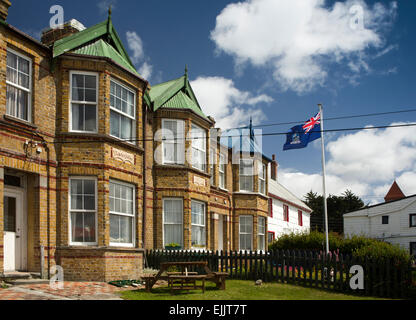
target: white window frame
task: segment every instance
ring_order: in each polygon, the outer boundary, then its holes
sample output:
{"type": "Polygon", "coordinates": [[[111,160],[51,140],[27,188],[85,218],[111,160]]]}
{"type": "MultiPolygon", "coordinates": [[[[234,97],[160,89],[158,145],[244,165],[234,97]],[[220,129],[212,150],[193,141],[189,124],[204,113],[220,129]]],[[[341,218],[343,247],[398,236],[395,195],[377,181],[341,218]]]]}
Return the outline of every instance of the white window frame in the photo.
{"type": "MultiPolygon", "coordinates": [[[[69,103],[69,132],[82,133],[98,133],[98,107],[99,85],[99,73],[95,72],[80,71],[72,70],[71,70],[69,74],[70,79],[69,80],[70,85],[69,86],[69,92],[70,90],[69,98],[70,96],[69,103]],[[95,76],[96,78],[96,103],[84,101],[73,101],[72,98],[72,92],[73,94],[72,85],[73,80],[72,82],[73,75],[84,75],[95,76]],[[75,104],[94,105],[96,106],[96,113],[95,118],[96,120],[95,131],[93,131],[73,130],[72,117],[72,106],[73,102],[75,104]]],[[[84,120],[84,125],[85,123],[85,118],[84,120]]]]}
{"type": "Polygon", "coordinates": [[[166,243],[165,236],[165,224],[174,225],[178,225],[180,224],[166,223],[165,222],[165,209],[164,211],[165,205],[165,201],[179,201],[181,202],[182,212],[181,216],[182,220],[180,225],[183,226],[179,229],[181,229],[181,242],[183,242],[179,244],[183,249],[184,245],[184,209],[183,202],[184,204],[183,198],[167,197],[162,199],[162,235],[163,247],[171,243],[166,243]]]}
{"type": "Polygon", "coordinates": [[[215,186],[215,173],[216,155],[216,149],[212,147],[210,149],[210,174],[211,172],[210,184],[213,186],[215,186]]]}
{"type": "Polygon", "coordinates": [[[266,195],[266,171],[267,173],[266,165],[261,162],[258,162],[258,185],[259,193],[265,195],[266,195]],[[263,184],[263,190],[261,187],[263,184]],[[262,174],[262,175],[259,174],[263,173],[262,174]]]}
{"type": "MultiPolygon", "coordinates": [[[[136,144],[136,141],[134,141],[136,138],[136,115],[137,111],[136,102],[136,94],[134,90],[126,86],[113,78],[111,78],[110,81],[110,87],[112,82],[121,87],[132,93],[133,93],[134,97],[133,98],[133,106],[134,110],[133,111],[134,117],[131,116],[123,112],[112,106],[111,105],[111,98],[110,101],[110,136],[114,137],[115,138],[132,144],[136,144]],[[133,121],[132,130],[132,135],[133,136],[128,139],[132,141],[127,141],[119,137],[115,136],[111,134],[111,111],[113,111],[119,114],[124,117],[126,117],[133,121]]],[[[121,129],[121,123],[120,125],[120,131],[121,129]]],[[[110,94],[111,96],[111,91],[110,94]]]]}
{"type": "MultiPolygon", "coordinates": [[[[204,243],[205,241],[204,247],[195,247],[195,249],[202,249],[206,248],[207,244],[207,228],[206,223],[207,225],[206,203],[196,200],[191,200],[191,242],[192,240],[192,227],[196,227],[203,228],[204,230],[204,238],[205,236],[204,243]],[[202,204],[203,208],[203,216],[204,224],[195,224],[192,220],[192,215],[193,217],[192,210],[192,203],[202,204]]],[[[192,246],[194,245],[192,244],[191,244],[192,246]]]]}
{"type": "Polygon", "coordinates": [[[192,158],[194,154],[194,150],[204,155],[203,160],[204,158],[204,163],[202,163],[200,167],[198,164],[194,164],[194,159],[192,159],[192,166],[194,168],[201,171],[206,172],[207,168],[206,162],[207,144],[206,139],[207,135],[206,130],[192,123],[191,127],[192,147],[192,158]],[[203,145],[204,145],[202,149],[197,147],[196,142],[200,140],[203,139],[203,145]],[[195,138],[194,136],[194,130],[198,130],[198,131],[203,133],[203,137],[200,137],[198,134],[195,138]]]}
{"type": "MultiPolygon", "coordinates": [[[[110,246],[121,247],[135,247],[136,231],[136,209],[135,205],[136,189],[135,185],[127,183],[112,179],[110,179],[109,183],[117,184],[121,186],[126,186],[124,187],[132,188],[133,193],[132,194],[132,207],[133,211],[132,214],[129,214],[117,212],[109,210],[109,214],[111,215],[115,215],[127,217],[132,218],[132,241],[131,243],[127,243],[111,242],[110,240],[110,246]]],[[[110,218],[110,222],[111,224],[111,220],[110,218]]],[[[111,230],[111,225],[110,228],[111,230]]]]}
{"type": "MultiPolygon", "coordinates": [[[[13,115],[6,113],[7,115],[17,119],[31,123],[32,121],[32,81],[33,83],[32,77],[33,73],[32,68],[32,63],[33,65],[32,59],[12,49],[8,48],[7,47],[6,58],[6,70],[7,68],[7,55],[9,52],[29,62],[29,89],[26,88],[14,83],[7,80],[7,74],[6,77],[6,85],[10,85],[11,86],[19,90],[22,90],[28,93],[27,111],[27,115],[28,119],[23,119],[14,115],[13,115]]],[[[15,108],[17,108],[17,98],[16,100],[16,104],[15,108]]],[[[7,99],[6,101],[6,111],[7,109],[7,99]]],[[[7,86],[6,87],[6,93],[7,91],[7,86]]]]}
{"type": "Polygon", "coordinates": [[[252,215],[240,215],[239,218],[239,247],[240,251],[252,251],[253,249],[253,220],[254,220],[252,215]],[[241,232],[241,227],[242,219],[240,218],[250,218],[251,222],[251,233],[243,232],[241,232]],[[249,240],[250,238],[250,249],[245,249],[247,248],[242,249],[241,246],[241,235],[250,235],[249,240]]]}
{"type": "Polygon", "coordinates": [[[258,217],[258,232],[257,237],[258,242],[257,244],[258,248],[256,248],[260,251],[266,251],[266,218],[264,217],[258,217]],[[260,221],[263,221],[263,223],[261,226],[260,221]],[[262,240],[262,241],[259,240],[263,239],[262,240]]]}
{"type": "Polygon", "coordinates": [[[177,122],[175,123],[181,122],[183,126],[183,132],[181,137],[173,137],[174,141],[169,139],[165,140],[162,139],[162,163],[165,164],[178,164],[182,165],[185,164],[185,121],[181,119],[162,119],[162,137],[166,137],[165,128],[165,123],[169,121],[177,122]],[[169,161],[165,159],[165,145],[166,143],[171,144],[173,144],[176,149],[177,155],[177,159],[174,159],[174,161],[169,161]]]}
{"type": "Polygon", "coordinates": [[[94,246],[98,244],[98,192],[97,188],[98,186],[97,181],[97,177],[87,176],[72,176],[69,178],[68,195],[68,211],[69,215],[68,216],[69,220],[68,224],[69,234],[69,246],[94,246]],[[95,210],[72,210],[71,197],[71,180],[85,180],[94,181],[95,185],[95,210]],[[72,221],[71,216],[73,212],[78,213],[90,213],[95,212],[95,242],[78,242],[72,241],[72,221]]]}
{"type": "Polygon", "coordinates": [[[242,158],[244,159],[240,159],[239,170],[239,184],[240,192],[254,192],[254,160],[252,159],[246,159],[242,158]],[[251,161],[252,171],[250,175],[246,174],[242,174],[241,166],[241,162],[244,161],[251,161]],[[252,181],[252,188],[253,189],[249,190],[242,189],[241,177],[251,177],[252,181]]]}
{"type": "Polygon", "coordinates": [[[222,153],[220,153],[219,158],[219,187],[222,189],[226,190],[226,181],[227,157],[222,153]],[[222,167],[223,165],[223,169],[222,171],[222,167]],[[222,179],[221,177],[222,175],[222,179]]]}

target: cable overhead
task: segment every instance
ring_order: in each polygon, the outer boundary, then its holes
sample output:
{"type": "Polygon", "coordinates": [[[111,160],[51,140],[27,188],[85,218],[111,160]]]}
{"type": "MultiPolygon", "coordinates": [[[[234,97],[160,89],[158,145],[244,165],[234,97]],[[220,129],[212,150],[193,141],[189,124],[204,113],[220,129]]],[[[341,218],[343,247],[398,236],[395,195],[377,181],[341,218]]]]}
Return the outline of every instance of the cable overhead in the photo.
{"type": "MultiPolygon", "coordinates": [[[[410,124],[390,125],[381,126],[361,127],[350,128],[332,129],[326,129],[322,132],[333,132],[352,131],[369,130],[379,129],[392,128],[409,127],[416,126],[416,123],[408,123],[410,124]]],[[[195,137],[167,139],[156,139],[152,138],[142,139],[119,139],[120,142],[143,142],[160,141],[158,142],[167,141],[194,140],[207,138],[206,137],[199,137],[195,137]]],[[[48,143],[60,144],[89,143],[101,143],[108,142],[108,140],[101,140],[87,139],[90,137],[86,137],[86,141],[48,141],[48,143]]],[[[288,131],[284,132],[264,133],[254,136],[270,136],[287,135],[288,131]]],[[[225,136],[221,136],[221,138],[233,138],[250,137],[250,134],[240,134],[242,135],[225,136]]],[[[309,132],[321,132],[321,131],[312,130],[309,132]]],[[[300,130],[298,133],[302,133],[300,130]]]]}
{"type": "MultiPolygon", "coordinates": [[[[340,120],[345,119],[360,118],[387,115],[405,113],[416,112],[416,109],[406,109],[408,110],[393,111],[387,112],[373,113],[356,115],[344,116],[328,118],[325,118],[325,121],[340,120]]],[[[287,125],[303,123],[306,120],[299,120],[301,121],[281,122],[280,123],[262,124],[252,126],[252,128],[259,128],[276,126],[287,125]]],[[[246,126],[244,127],[240,127],[228,129],[228,130],[237,129],[246,129],[250,127],[246,126]]]]}

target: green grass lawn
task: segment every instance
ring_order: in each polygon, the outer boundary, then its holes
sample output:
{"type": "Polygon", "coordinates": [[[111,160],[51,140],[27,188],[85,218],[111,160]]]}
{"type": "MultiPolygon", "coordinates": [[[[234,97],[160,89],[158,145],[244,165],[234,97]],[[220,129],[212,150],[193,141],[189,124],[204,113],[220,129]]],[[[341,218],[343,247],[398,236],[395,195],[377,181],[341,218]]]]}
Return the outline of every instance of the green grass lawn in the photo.
{"type": "Polygon", "coordinates": [[[176,291],[171,295],[167,286],[153,289],[151,293],[147,293],[144,289],[129,291],[125,291],[120,294],[122,298],[128,300],[382,300],[378,298],[348,295],[317,289],[278,283],[264,283],[260,286],[255,286],[254,281],[232,280],[227,280],[226,285],[227,287],[225,291],[216,289],[214,284],[210,282],[206,283],[206,291],[202,294],[202,290],[176,291]]]}

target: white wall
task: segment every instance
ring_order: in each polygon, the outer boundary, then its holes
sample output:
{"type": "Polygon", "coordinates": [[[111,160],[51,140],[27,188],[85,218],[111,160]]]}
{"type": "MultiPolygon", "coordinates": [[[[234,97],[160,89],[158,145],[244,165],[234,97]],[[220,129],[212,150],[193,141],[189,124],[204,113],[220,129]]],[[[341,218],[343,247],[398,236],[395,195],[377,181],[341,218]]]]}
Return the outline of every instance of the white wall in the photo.
{"type": "Polygon", "coordinates": [[[298,215],[298,208],[287,204],[289,208],[289,222],[284,221],[283,214],[283,202],[273,198],[273,218],[269,217],[268,220],[268,231],[275,232],[275,239],[284,234],[288,234],[294,232],[310,232],[310,214],[302,210],[302,214],[303,226],[299,226],[298,215]]]}
{"type": "Polygon", "coordinates": [[[385,205],[377,206],[361,211],[369,215],[365,217],[350,217],[344,216],[344,233],[346,236],[357,235],[365,235],[369,237],[381,239],[390,243],[399,245],[408,250],[410,242],[416,242],[416,227],[409,227],[409,214],[416,214],[416,200],[409,203],[402,201],[396,201],[385,205]],[[385,225],[382,224],[382,216],[389,216],[389,224],[385,225]]]}

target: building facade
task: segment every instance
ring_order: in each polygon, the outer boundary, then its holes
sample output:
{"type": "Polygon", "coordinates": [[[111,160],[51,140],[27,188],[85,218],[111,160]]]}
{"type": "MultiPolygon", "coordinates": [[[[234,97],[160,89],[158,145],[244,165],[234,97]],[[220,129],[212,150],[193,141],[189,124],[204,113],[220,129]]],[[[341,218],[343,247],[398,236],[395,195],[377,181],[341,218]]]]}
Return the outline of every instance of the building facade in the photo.
{"type": "Polygon", "coordinates": [[[313,210],[307,206],[307,205],[277,181],[277,164],[273,155],[273,160],[271,167],[268,192],[269,200],[268,231],[268,241],[269,243],[285,234],[298,233],[310,233],[310,216],[313,210]]]}
{"type": "Polygon", "coordinates": [[[395,181],[385,198],[385,203],[369,206],[360,210],[344,214],[344,236],[349,237],[356,235],[361,235],[398,245],[409,251],[409,253],[416,257],[416,195],[405,197],[395,181]]]}
{"type": "MultiPolygon", "coordinates": [[[[144,267],[144,249],[162,249],[175,243],[183,249],[208,250],[263,250],[267,249],[268,182],[267,169],[271,160],[258,151],[238,150],[221,140],[215,127],[215,120],[205,115],[189,83],[187,72],[180,78],[153,86],[138,74],[113,26],[110,12],[107,20],[87,29],[74,19],[58,29],[45,29],[41,41],[31,38],[6,22],[10,0],[0,0],[0,275],[12,271],[40,272],[43,277],[50,277],[54,265],[61,266],[66,280],[106,281],[137,278],[144,267]]],[[[254,143],[252,135],[240,138],[254,143]]]]}

